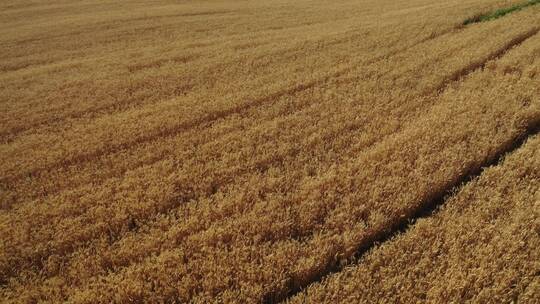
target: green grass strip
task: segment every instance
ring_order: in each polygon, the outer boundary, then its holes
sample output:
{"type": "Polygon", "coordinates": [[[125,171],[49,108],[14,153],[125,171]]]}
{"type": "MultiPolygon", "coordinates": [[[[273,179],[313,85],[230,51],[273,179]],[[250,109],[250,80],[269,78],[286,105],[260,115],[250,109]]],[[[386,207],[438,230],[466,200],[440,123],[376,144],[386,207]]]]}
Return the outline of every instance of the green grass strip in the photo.
{"type": "Polygon", "coordinates": [[[465,20],[463,24],[466,25],[474,23],[489,21],[497,19],[506,15],[510,13],[518,11],[530,6],[537,5],[535,4],[540,4],[540,0],[529,0],[529,1],[519,4],[514,5],[506,8],[502,8],[486,14],[478,16],[473,17],[465,20]]]}

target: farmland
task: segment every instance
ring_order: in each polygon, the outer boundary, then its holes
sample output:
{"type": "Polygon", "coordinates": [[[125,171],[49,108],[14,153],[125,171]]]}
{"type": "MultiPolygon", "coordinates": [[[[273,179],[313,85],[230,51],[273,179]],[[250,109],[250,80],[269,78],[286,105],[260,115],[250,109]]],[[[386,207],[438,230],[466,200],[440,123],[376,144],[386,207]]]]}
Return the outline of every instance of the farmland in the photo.
{"type": "Polygon", "coordinates": [[[408,303],[421,301],[436,302],[447,302],[453,299],[466,299],[473,302],[506,302],[509,298],[523,303],[534,303],[540,298],[540,264],[538,232],[540,228],[539,214],[540,178],[538,169],[540,136],[536,136],[523,147],[505,159],[503,164],[489,168],[477,179],[466,185],[453,196],[436,215],[420,220],[407,232],[373,249],[357,264],[331,276],[322,284],[315,284],[296,297],[289,303],[336,303],[367,302],[371,299],[385,299],[392,302],[408,303]]]}
{"type": "Polygon", "coordinates": [[[467,0],[435,1],[431,0],[169,1],[77,1],[7,0],[0,4],[0,215],[0,298],[9,303],[61,302],[86,303],[192,302],[259,303],[370,300],[456,302],[487,299],[531,301],[539,296],[539,183],[540,69],[540,5],[523,5],[524,1],[467,0]]]}

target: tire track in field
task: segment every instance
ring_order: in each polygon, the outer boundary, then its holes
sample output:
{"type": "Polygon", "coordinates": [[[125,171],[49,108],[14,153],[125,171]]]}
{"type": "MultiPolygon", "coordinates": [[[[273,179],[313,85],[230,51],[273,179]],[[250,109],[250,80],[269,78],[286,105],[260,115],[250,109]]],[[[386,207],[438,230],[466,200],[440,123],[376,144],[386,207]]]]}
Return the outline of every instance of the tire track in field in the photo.
{"type": "MultiPolygon", "coordinates": [[[[109,101],[95,107],[88,107],[88,109],[50,118],[43,120],[34,120],[24,125],[16,126],[0,132],[0,140],[5,144],[13,143],[21,133],[41,126],[45,126],[53,123],[58,124],[70,119],[76,119],[84,117],[88,118],[95,119],[108,115],[117,114],[124,112],[138,106],[150,106],[165,100],[185,96],[189,94],[192,96],[195,89],[199,89],[192,79],[188,83],[180,78],[178,82],[186,82],[182,85],[173,84],[174,79],[172,76],[165,78],[166,82],[170,82],[169,89],[159,89],[166,94],[158,99],[142,96],[137,96],[139,86],[146,87],[145,85],[149,80],[145,78],[138,81],[133,85],[119,88],[121,90],[131,92],[133,96],[127,98],[109,101]],[[166,80],[171,77],[171,81],[166,80]]],[[[157,60],[147,63],[142,63],[126,67],[131,72],[148,68],[157,67],[165,63],[175,62],[188,63],[202,57],[201,53],[197,54],[190,54],[157,60]]],[[[276,63],[271,61],[263,61],[268,58],[279,57],[281,61],[296,58],[302,50],[295,46],[255,57],[253,60],[260,60],[263,62],[257,65],[258,69],[269,66],[276,63]]],[[[236,66],[245,59],[236,59],[231,62],[220,63],[216,66],[206,66],[204,70],[221,69],[228,66],[236,66]]],[[[352,37],[340,38],[331,43],[325,43],[325,48],[347,42],[352,37]]],[[[313,51],[320,49],[316,44],[312,46],[313,51]]],[[[208,86],[209,81],[205,81],[203,85],[208,86]]],[[[218,80],[212,80],[211,84],[215,84],[218,80]]],[[[148,77],[162,79],[153,75],[148,77]]],[[[318,41],[323,42],[322,38],[318,41]]]]}
{"type": "MultiPolygon", "coordinates": [[[[505,150],[513,146],[513,144],[516,140],[516,135],[518,143],[522,137],[526,136],[532,132],[537,132],[539,123],[538,117],[534,119],[528,123],[525,133],[520,131],[511,138],[507,141],[500,145],[500,149],[505,150]]],[[[485,155],[486,158],[481,160],[479,164],[469,168],[469,171],[465,173],[465,176],[487,164],[494,158],[493,153],[490,152],[485,155]]],[[[274,300],[282,298],[281,294],[282,295],[281,291],[277,291],[268,294],[266,298],[269,302],[274,302],[274,300]]],[[[307,284],[304,284],[296,286],[294,282],[297,282],[294,280],[292,280],[290,289],[293,290],[301,289],[307,284]]],[[[455,185],[459,180],[463,180],[463,176],[459,176],[458,181],[454,180],[450,183],[448,187],[444,187],[444,189],[447,189],[453,185],[455,185]]],[[[327,261],[328,265],[337,265],[337,261],[332,259],[334,258],[329,256],[330,260],[327,261]]],[[[367,241],[372,243],[371,239],[372,237],[368,235],[367,241]]],[[[496,148],[495,153],[502,153],[505,151],[501,152],[496,148]]],[[[434,199],[428,196],[427,201],[434,199]]],[[[466,78],[468,74],[461,77],[466,78]]],[[[405,216],[404,221],[406,221],[407,216],[405,216]]],[[[469,74],[474,72],[475,71],[470,71],[469,74]]],[[[459,81],[462,79],[458,79],[455,81],[459,81]]],[[[385,227],[384,231],[387,231],[385,227]]]]}
{"type": "MultiPolygon", "coordinates": [[[[299,237],[303,237],[301,238],[312,235],[310,233],[310,231],[305,231],[307,232],[303,232],[302,235],[297,236],[299,237]]],[[[438,95],[437,94],[435,94],[439,92],[434,92],[434,95],[438,95]]]]}
{"type": "MultiPolygon", "coordinates": [[[[192,199],[196,199],[196,197],[176,197],[172,202],[172,204],[166,204],[172,206],[166,210],[158,212],[161,214],[167,212],[176,206],[181,205],[181,202],[185,202],[192,199]]],[[[259,163],[257,163],[255,167],[261,166],[268,166],[269,164],[281,162],[285,156],[290,154],[295,153],[295,150],[291,150],[286,154],[273,159],[269,163],[268,160],[263,160],[259,163]]],[[[355,127],[345,126],[344,125],[343,130],[347,131],[346,133],[348,134],[355,131],[363,125],[358,124],[355,127]]],[[[233,172],[229,172],[231,176],[237,173],[233,172]]],[[[336,132],[337,135],[342,131],[341,129],[336,132]]],[[[114,241],[119,237],[113,237],[114,241]]],[[[252,171],[248,170],[248,172],[243,172],[245,174],[252,171]]],[[[427,40],[433,39],[433,37],[426,39],[427,40]]],[[[315,103],[313,107],[317,106],[315,103]]],[[[379,142],[375,141],[374,143],[379,142]]],[[[418,107],[421,105],[417,105],[418,107]]],[[[206,195],[208,194],[203,194],[206,195]]],[[[200,198],[203,196],[199,197],[200,198]]]]}
{"type": "MultiPolygon", "coordinates": [[[[283,166],[282,161],[284,160],[284,156],[279,155],[267,161],[264,161],[264,163],[260,163],[254,167],[256,167],[259,165],[266,167],[274,165],[278,165],[283,166]]],[[[128,264],[124,262],[120,264],[108,265],[107,271],[112,270],[114,266],[114,268],[123,268],[128,266],[135,262],[134,255],[128,264]]],[[[112,238],[111,246],[112,246],[120,241],[129,236],[123,235],[119,235],[112,238]]],[[[234,179],[237,180],[243,180],[242,177],[250,173],[250,172],[257,171],[257,169],[250,170],[243,172],[239,172],[240,176],[234,179]]],[[[349,126],[344,126],[342,129],[346,131],[347,134],[353,132],[356,128],[356,126],[351,127],[349,126]]],[[[386,137],[384,137],[379,140],[375,140],[369,143],[366,147],[372,146],[381,140],[386,137]]],[[[131,233],[138,233],[139,226],[135,226],[133,230],[130,230],[131,233]]],[[[159,215],[155,215],[150,219],[147,220],[152,222],[160,217],[158,216],[159,215]]],[[[136,258],[139,259],[149,255],[153,252],[144,252],[143,256],[136,258]]],[[[226,184],[219,187],[226,187],[226,185],[233,182],[233,180],[229,180],[226,184]]],[[[196,231],[191,231],[194,233],[200,232],[206,228],[202,228],[196,231]]],[[[193,199],[197,199],[201,198],[206,195],[201,196],[192,198],[193,199]]],[[[331,138],[332,138],[332,134],[330,134],[325,136],[331,138]]],[[[332,133],[339,134],[340,130],[332,133]]],[[[293,148],[292,153],[300,150],[294,150],[293,148]]],[[[173,205],[173,208],[168,209],[169,211],[175,208],[173,205]]],[[[165,211],[161,214],[164,214],[168,211],[165,211]]],[[[219,188],[215,190],[219,192],[219,188]]],[[[357,145],[356,148],[360,148],[357,145]]]]}
{"type": "Polygon", "coordinates": [[[477,70],[484,69],[485,65],[490,61],[499,59],[507,53],[511,49],[518,46],[528,39],[534,36],[539,33],[540,27],[536,27],[522,34],[521,34],[507,42],[504,46],[496,50],[491,53],[484,59],[474,62],[470,64],[464,68],[454,73],[448,77],[437,87],[436,86],[436,91],[441,91],[451,83],[462,80],[468,75],[477,70]]]}
{"type": "MultiPolygon", "coordinates": [[[[301,89],[297,91],[299,92],[305,90],[303,89],[307,89],[313,86],[311,85],[309,86],[304,87],[306,88],[301,88],[301,89]]],[[[20,180],[16,180],[12,183],[10,183],[11,185],[15,184],[20,180]]],[[[377,60],[372,60],[375,61],[377,60]]],[[[212,124],[207,124],[210,125],[212,124]]],[[[273,98],[272,96],[271,98],[273,98]]],[[[248,108],[247,110],[249,110],[248,108]]],[[[242,113],[241,111],[240,113],[242,113]]],[[[107,155],[106,153],[105,155],[107,155]]],[[[203,124],[204,126],[204,123],[203,124]]]]}
{"type": "MultiPolygon", "coordinates": [[[[252,102],[240,104],[234,107],[209,113],[203,117],[182,123],[173,127],[157,131],[150,134],[146,134],[135,139],[136,140],[129,141],[106,148],[99,148],[95,151],[85,154],[81,154],[55,162],[47,166],[19,174],[14,175],[11,179],[19,179],[29,175],[34,175],[44,171],[49,171],[59,167],[69,166],[84,162],[91,161],[100,156],[110,154],[129,149],[131,147],[148,142],[154,142],[160,140],[161,138],[173,136],[186,130],[192,128],[245,111],[253,107],[257,107],[266,102],[271,101],[282,96],[294,94],[308,89],[314,86],[316,82],[312,81],[304,84],[300,84],[284,90],[265,96],[259,98],[255,98],[252,102]]],[[[5,183],[11,177],[5,177],[0,180],[1,183],[5,183]]]]}
{"type": "MultiPolygon", "coordinates": [[[[492,155],[492,153],[491,152],[487,152],[486,150],[487,155],[492,155]]],[[[128,270],[128,273],[132,273],[131,269],[129,272],[128,270]]],[[[232,225],[234,225],[234,223],[229,223],[232,225]]],[[[482,162],[480,159],[477,161],[482,162]]],[[[195,239],[201,239],[199,238],[201,237],[197,238],[195,239]]],[[[285,205],[287,205],[286,203],[285,205]]],[[[192,245],[194,245],[193,243],[192,245]]],[[[482,155],[482,157],[483,157],[483,156],[482,155]]],[[[476,166],[476,165],[475,164],[475,166],[476,166]]],[[[222,226],[222,228],[223,228],[223,227],[222,226]]],[[[215,230],[214,229],[214,231],[215,231],[215,230]]],[[[188,247],[189,247],[189,246],[188,245],[188,247]]],[[[159,259],[159,258],[158,257],[158,259],[159,259]]]]}
{"type": "MultiPolygon", "coordinates": [[[[299,84],[263,97],[257,98],[250,102],[246,102],[224,110],[209,113],[204,117],[183,123],[174,127],[158,131],[151,134],[142,136],[134,140],[125,142],[105,149],[99,149],[91,153],[78,155],[55,162],[47,166],[26,172],[0,178],[0,183],[16,182],[27,177],[53,170],[58,167],[72,166],[80,163],[92,161],[99,156],[113,154],[147,142],[156,142],[165,137],[172,137],[190,128],[198,127],[235,114],[239,114],[286,95],[293,95],[324,83],[333,78],[337,78],[359,67],[357,66],[350,66],[339,70],[330,74],[303,84],[299,84]]],[[[393,51],[388,54],[382,55],[367,61],[362,66],[374,64],[379,61],[387,59],[395,55],[421,44],[439,37],[453,31],[460,27],[456,27],[425,38],[414,44],[398,50],[393,51]]]]}
{"type": "MultiPolygon", "coordinates": [[[[184,199],[180,200],[182,201],[185,201],[189,199],[194,199],[189,197],[184,199]]],[[[165,211],[166,213],[169,209],[170,211],[170,208],[165,211]]],[[[173,206],[177,205],[179,204],[173,204],[173,206]]],[[[177,198],[174,200],[178,200],[178,196],[177,198]]],[[[116,239],[116,237],[113,237],[113,239],[116,239]]],[[[294,151],[290,152],[293,153],[294,153],[294,151]]],[[[263,163],[262,163],[263,165],[265,164],[263,163]]],[[[260,163],[259,165],[261,165],[260,163]]]]}
{"type": "MultiPolygon", "coordinates": [[[[59,123],[71,119],[77,119],[83,117],[90,117],[94,119],[107,115],[122,113],[137,106],[146,106],[155,104],[161,100],[180,97],[190,93],[197,86],[191,81],[180,86],[172,85],[170,90],[161,89],[160,92],[167,91],[167,95],[162,97],[158,100],[152,99],[148,100],[138,96],[117,100],[112,100],[96,107],[90,107],[83,111],[74,112],[44,120],[33,121],[27,124],[19,126],[0,132],[0,140],[7,144],[13,142],[19,134],[34,128],[52,123],[59,123]]],[[[170,58],[155,60],[149,63],[142,63],[127,67],[130,73],[140,69],[149,68],[153,65],[157,66],[161,63],[167,62],[174,62],[179,60],[184,64],[198,59],[202,57],[202,53],[196,54],[188,54],[184,56],[176,56],[182,58],[170,58]]],[[[254,58],[253,60],[263,60],[267,58],[271,58],[278,57],[282,60],[287,59],[296,58],[301,50],[296,46],[265,54],[254,58]]],[[[236,66],[245,59],[236,59],[232,62],[220,63],[218,67],[236,66]]],[[[141,79],[136,85],[123,88],[127,91],[131,91],[137,94],[137,85],[144,84],[147,79],[141,79]]],[[[276,63],[271,61],[268,61],[258,65],[259,69],[276,63]]],[[[325,45],[325,47],[349,41],[347,39],[340,38],[336,43],[325,45]]],[[[203,69],[211,70],[217,67],[208,66],[203,69]]],[[[204,85],[209,85],[207,80],[204,85]]],[[[314,44],[313,49],[318,48],[314,44]]],[[[212,83],[218,82],[215,79],[212,83]]],[[[319,41],[323,42],[322,37],[319,41]]]]}
{"type": "MultiPolygon", "coordinates": [[[[147,102],[145,100],[139,101],[132,99],[116,101],[94,108],[90,108],[86,111],[81,111],[73,113],[68,113],[62,116],[52,118],[47,120],[33,121],[28,124],[9,129],[0,133],[0,141],[4,141],[4,143],[10,143],[21,133],[30,129],[50,123],[59,123],[68,119],[72,118],[76,119],[85,116],[87,117],[94,112],[100,117],[109,114],[121,112],[139,105],[143,105],[154,102],[151,100],[147,102]]],[[[362,35],[352,31],[345,31],[339,35],[353,35],[342,38],[337,38],[333,41],[329,43],[323,38],[313,41],[314,45],[310,46],[320,52],[320,50],[318,42],[324,42],[324,47],[328,48],[332,46],[348,42],[353,39],[362,35]]],[[[296,46],[280,50],[271,54],[265,54],[254,58],[254,60],[263,60],[270,57],[282,56],[288,52],[292,54],[280,59],[288,58],[296,58],[300,49],[296,46]]],[[[187,84],[181,88],[183,94],[177,96],[185,95],[187,91],[195,86],[187,84]]],[[[199,58],[202,54],[188,54],[190,61],[199,58]]],[[[247,34],[233,34],[232,37],[237,36],[241,37],[255,34],[251,32],[247,34]]],[[[273,62],[268,62],[258,67],[269,66],[273,62]]],[[[280,38],[280,35],[270,36],[270,39],[280,38]]],[[[172,58],[170,59],[163,59],[163,61],[176,61],[172,58]]],[[[222,63],[223,66],[229,66],[232,64],[230,63],[222,63]]],[[[254,33],[267,31],[267,29],[262,29],[254,33]]],[[[141,66],[152,65],[151,63],[145,64],[140,63],[141,66]]],[[[132,66],[126,67],[132,72],[132,66]]],[[[294,27],[305,27],[305,25],[299,25],[294,27]]],[[[166,96],[163,98],[172,98],[174,94],[168,97],[166,96]]],[[[155,61],[158,66],[161,60],[155,61]]],[[[181,61],[185,63],[186,60],[180,58],[181,61]]],[[[178,88],[175,88],[171,91],[178,91],[178,88]]],[[[243,60],[242,59],[234,61],[239,62],[243,60]]],[[[135,66],[135,70],[139,69],[135,66]]]]}
{"type": "MultiPolygon", "coordinates": [[[[291,280],[285,289],[275,290],[268,293],[264,296],[264,303],[276,303],[285,301],[289,298],[302,291],[313,283],[319,282],[329,275],[340,271],[365,252],[377,244],[390,238],[395,234],[412,219],[413,220],[424,215],[437,206],[436,202],[448,193],[452,193],[453,189],[460,186],[463,182],[467,182],[471,176],[473,177],[484,168],[491,165],[494,159],[498,159],[506,153],[520,146],[520,144],[530,136],[538,133],[539,130],[540,120],[536,120],[528,126],[524,132],[500,146],[500,150],[496,151],[496,156],[488,158],[483,160],[480,166],[471,166],[464,174],[457,177],[443,189],[432,194],[421,201],[419,209],[406,210],[403,217],[395,218],[389,221],[390,225],[371,230],[366,236],[362,238],[361,244],[356,251],[355,255],[345,257],[346,263],[334,256],[325,258],[322,269],[323,271],[303,282],[297,278],[291,280]]],[[[313,237],[317,229],[315,224],[307,230],[302,231],[301,234],[291,236],[301,242],[305,242],[313,237]]],[[[325,219],[329,213],[319,214],[325,219]]]]}
{"type": "MultiPolygon", "coordinates": [[[[378,244],[389,240],[398,234],[403,232],[410,228],[418,219],[429,216],[441,205],[446,201],[448,196],[453,194],[458,189],[480,175],[485,168],[499,164],[507,153],[511,153],[523,145],[528,138],[540,133],[540,117],[530,123],[523,131],[515,137],[502,144],[493,155],[483,160],[480,165],[471,167],[465,172],[456,177],[447,187],[431,194],[422,201],[416,209],[405,210],[406,214],[402,218],[393,219],[385,229],[375,231],[366,237],[356,250],[353,256],[347,257],[348,263],[340,263],[336,260],[328,260],[323,271],[316,276],[301,284],[292,284],[286,292],[281,291],[268,293],[264,298],[264,303],[281,303],[301,292],[310,285],[321,281],[330,275],[341,271],[353,261],[357,260],[363,255],[378,244]]],[[[446,85],[436,89],[441,93],[454,82],[460,81],[475,71],[483,69],[488,62],[501,58],[511,49],[518,46],[528,39],[539,33],[540,28],[535,28],[511,40],[503,47],[490,54],[487,59],[472,64],[460,72],[445,80],[446,85]]]]}
{"type": "Polygon", "coordinates": [[[484,161],[481,166],[469,168],[469,170],[457,178],[456,181],[452,182],[447,189],[433,193],[425,202],[421,203],[418,209],[411,210],[402,218],[393,220],[387,229],[374,233],[367,238],[365,243],[358,247],[354,255],[347,260],[352,262],[342,264],[334,262],[328,263],[326,270],[307,284],[302,286],[295,286],[284,297],[274,297],[269,294],[263,303],[286,303],[291,298],[303,291],[312,284],[320,282],[333,274],[340,272],[347,267],[353,265],[372,249],[382,243],[390,241],[398,235],[406,232],[413,227],[418,220],[432,216],[436,212],[438,208],[445,204],[456,192],[470,182],[480,176],[483,171],[490,167],[500,165],[506,156],[521,148],[528,139],[540,133],[540,118],[528,126],[524,132],[501,146],[494,156],[484,161]]]}
{"type": "MultiPolygon", "coordinates": [[[[159,158],[154,160],[145,162],[141,162],[140,165],[136,165],[136,167],[130,167],[121,171],[123,172],[110,176],[113,177],[117,177],[132,169],[135,169],[141,166],[146,165],[151,165],[160,160],[159,158]]],[[[385,56],[381,56],[382,58],[372,60],[372,63],[389,58],[397,53],[399,53],[404,50],[397,50],[391,54],[385,56]]],[[[436,38],[438,35],[432,35],[422,40],[419,44],[436,38]]],[[[15,188],[15,186],[19,180],[12,183],[6,184],[6,188],[15,188]]],[[[63,190],[67,189],[69,188],[61,188],[56,191],[52,191],[54,192],[47,191],[48,194],[54,194],[63,190]]],[[[410,49],[418,44],[413,44],[412,46],[405,48],[405,50],[410,49]]],[[[7,204],[4,209],[9,209],[12,204],[7,204]]],[[[357,78],[351,78],[346,81],[355,81],[357,78]]],[[[451,31],[452,30],[448,30],[440,34],[443,35],[451,31]]],[[[297,110],[304,109],[303,108],[297,108],[297,110]]],[[[46,178],[47,174],[42,177],[46,178]]],[[[209,123],[208,126],[212,126],[209,123]]],[[[38,195],[40,194],[35,194],[38,195]]]]}
{"type": "MultiPolygon", "coordinates": [[[[127,162],[124,167],[120,169],[116,168],[110,168],[117,173],[107,174],[103,177],[99,177],[99,183],[96,184],[96,177],[93,176],[92,182],[98,187],[108,180],[122,176],[131,171],[136,170],[144,166],[151,166],[158,162],[171,158],[152,158],[139,161],[135,156],[134,162],[127,162]]],[[[203,137],[206,140],[197,140],[188,137],[186,140],[193,142],[194,147],[204,146],[210,142],[214,142],[224,136],[245,132],[245,125],[239,122],[235,124],[234,131],[219,131],[217,135],[203,137]]],[[[83,185],[84,181],[80,181],[70,186],[60,187],[53,190],[45,190],[48,197],[56,194],[60,192],[76,188],[83,185]]],[[[286,116],[293,115],[313,105],[309,103],[302,103],[297,105],[292,112],[287,112],[286,116]]],[[[111,154],[100,157],[97,161],[105,166],[111,163],[111,160],[119,157],[111,154]]],[[[208,128],[217,127],[224,121],[218,121],[214,124],[205,124],[192,130],[197,129],[201,132],[208,128]]],[[[282,110],[264,118],[270,121],[276,120],[279,116],[284,117],[282,110]]],[[[140,146],[135,150],[146,150],[153,146],[151,142],[140,146]]],[[[70,171],[75,172],[83,169],[85,164],[73,167],[70,171]]],[[[47,172],[43,176],[39,176],[40,179],[48,179],[54,173],[47,172]]],[[[256,124],[260,124],[260,122],[251,121],[249,125],[248,129],[252,129],[256,124]]],[[[15,189],[16,183],[6,185],[7,188],[15,189]]],[[[41,194],[36,192],[33,196],[29,197],[30,200],[34,199],[41,194]]],[[[171,137],[170,141],[183,139],[177,137],[179,136],[171,137]]],[[[289,103],[284,103],[282,107],[289,107],[289,103]]],[[[5,209],[11,209],[11,205],[5,205],[5,209]]],[[[17,208],[21,205],[17,204],[13,208],[17,208]]],[[[57,175],[62,171],[55,171],[57,175]]],[[[156,153],[162,155],[163,152],[156,153]]],[[[163,146],[162,150],[166,150],[163,146]]],[[[154,148],[159,150],[159,147],[154,148]]],[[[135,152],[132,154],[138,154],[135,152]]]]}
{"type": "MultiPolygon", "coordinates": [[[[286,150],[284,154],[273,155],[254,163],[248,168],[241,168],[237,170],[224,172],[225,175],[220,178],[220,180],[214,180],[213,184],[217,184],[221,187],[225,187],[229,184],[235,182],[238,178],[233,179],[232,177],[241,177],[250,173],[259,170],[256,168],[273,166],[275,164],[279,164],[289,155],[300,152],[299,148],[286,150]]],[[[160,214],[164,214],[184,203],[190,200],[198,200],[211,194],[206,192],[202,192],[195,196],[178,196],[166,204],[161,207],[157,214],[152,214],[151,219],[146,219],[136,218],[137,222],[145,219],[151,221],[159,217],[160,214]]],[[[338,135],[347,134],[351,133],[363,126],[362,122],[351,125],[345,125],[324,136],[327,138],[334,138],[338,135]]],[[[122,235],[122,231],[117,231],[111,237],[112,244],[116,243],[122,235]]],[[[194,192],[189,189],[183,189],[183,193],[194,192]]],[[[32,258],[32,260],[39,260],[43,261],[43,258],[32,258]]],[[[312,108],[316,108],[317,104],[311,104],[312,108]]],[[[376,140],[368,145],[369,146],[379,141],[376,140]]],[[[83,209],[78,208],[78,211],[83,212],[83,209]]],[[[68,254],[73,251],[70,250],[66,253],[68,254]]],[[[212,191],[217,191],[220,189],[218,188],[212,191]]],[[[37,251],[36,254],[40,254],[37,251]]]]}

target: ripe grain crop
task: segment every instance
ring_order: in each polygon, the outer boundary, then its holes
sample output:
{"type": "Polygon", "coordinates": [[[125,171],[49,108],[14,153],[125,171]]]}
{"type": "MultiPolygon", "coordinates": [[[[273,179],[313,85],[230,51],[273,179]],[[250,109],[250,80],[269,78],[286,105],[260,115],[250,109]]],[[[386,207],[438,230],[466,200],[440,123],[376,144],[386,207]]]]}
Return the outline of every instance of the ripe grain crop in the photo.
{"type": "Polygon", "coordinates": [[[8,302],[208,302],[275,302],[312,283],[340,263],[347,263],[358,249],[369,246],[376,237],[406,219],[423,206],[498,155],[540,122],[539,49],[539,8],[531,7],[492,21],[464,26],[462,20],[518,1],[356,1],[227,1],[179,2],[161,1],[122,3],[90,0],[75,4],[63,2],[6,2],[0,20],[11,27],[2,28],[0,43],[5,56],[0,62],[1,115],[0,176],[0,295],[8,302]]]}
{"type": "Polygon", "coordinates": [[[312,286],[293,299],[288,303],[371,303],[373,299],[402,303],[423,302],[443,303],[460,302],[536,303],[540,295],[540,250],[540,239],[538,235],[540,228],[540,136],[536,135],[521,148],[508,156],[501,165],[488,168],[480,177],[464,186],[456,193],[432,216],[418,221],[411,229],[371,250],[357,264],[331,276],[323,282],[312,286]]]}
{"type": "Polygon", "coordinates": [[[472,17],[464,21],[464,26],[472,23],[480,22],[484,22],[500,18],[506,15],[523,9],[535,5],[540,4],[540,0],[528,0],[528,1],[516,4],[511,6],[498,9],[492,12],[472,17]]]}

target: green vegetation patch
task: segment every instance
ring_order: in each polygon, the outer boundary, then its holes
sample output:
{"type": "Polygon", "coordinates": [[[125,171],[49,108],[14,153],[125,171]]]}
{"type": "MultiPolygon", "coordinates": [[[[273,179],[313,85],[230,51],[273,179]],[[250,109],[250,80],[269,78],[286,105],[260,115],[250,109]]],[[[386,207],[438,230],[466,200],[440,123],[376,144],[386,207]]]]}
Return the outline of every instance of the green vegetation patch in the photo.
{"type": "Polygon", "coordinates": [[[514,5],[506,8],[502,8],[486,14],[472,17],[464,21],[464,25],[481,22],[490,21],[504,16],[510,13],[518,11],[530,6],[537,5],[535,4],[540,4],[540,0],[529,0],[529,1],[519,4],[514,5]]]}

